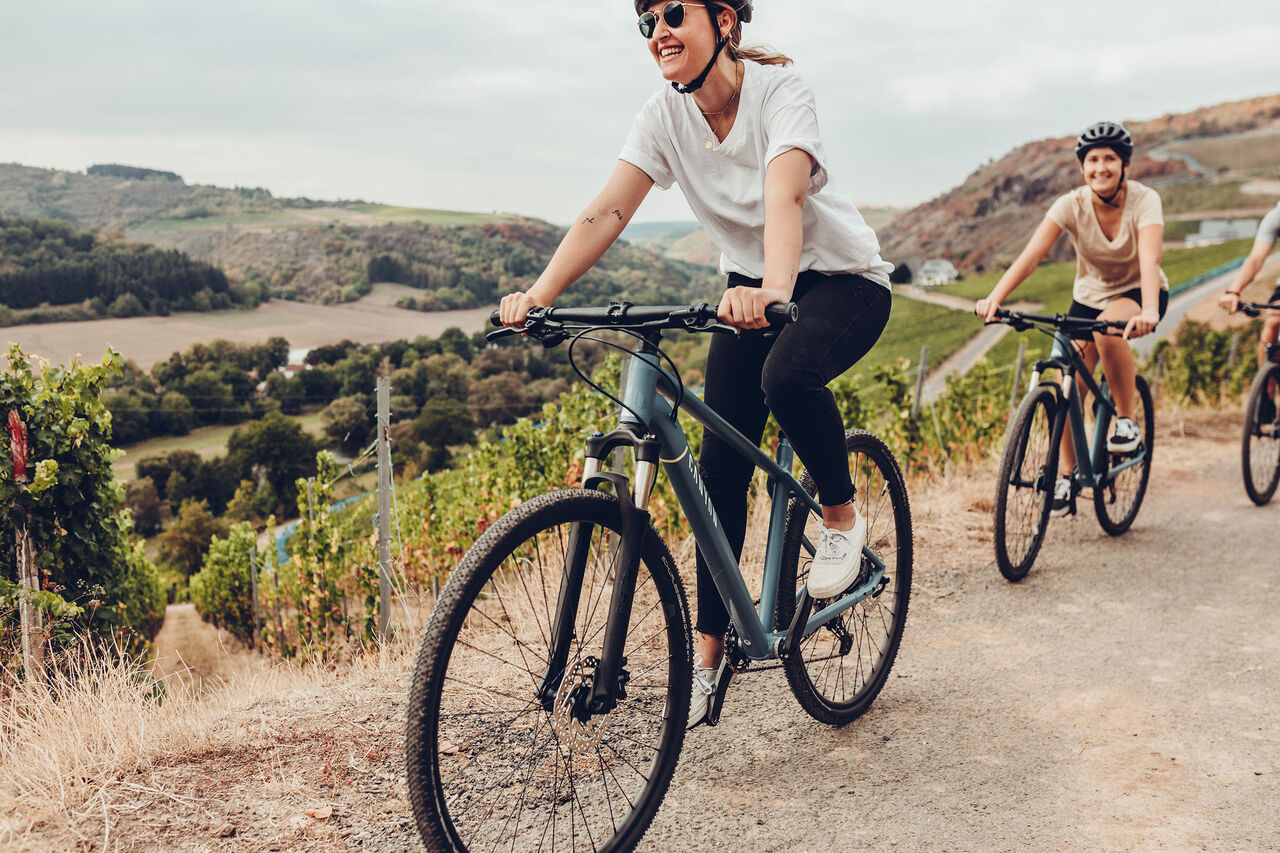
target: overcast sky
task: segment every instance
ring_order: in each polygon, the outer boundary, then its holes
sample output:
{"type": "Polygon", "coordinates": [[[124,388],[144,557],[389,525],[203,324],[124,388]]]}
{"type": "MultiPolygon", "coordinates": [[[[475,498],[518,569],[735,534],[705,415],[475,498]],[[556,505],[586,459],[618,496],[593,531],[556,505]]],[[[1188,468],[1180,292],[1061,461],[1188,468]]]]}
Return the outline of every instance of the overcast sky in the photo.
{"type": "MultiPolygon", "coordinates": [[[[0,29],[0,161],[81,170],[95,162],[118,162],[177,171],[189,182],[268,187],[278,195],[347,198],[448,209],[512,211],[566,224],[589,201],[611,169],[634,114],[662,82],[635,27],[632,6],[619,0],[285,0],[114,0],[43,0],[7,3],[0,29]]],[[[759,0],[744,41],[770,44],[797,59],[795,68],[814,88],[836,188],[863,204],[912,205],[951,188],[982,162],[1030,139],[1067,134],[1098,118],[1140,119],[1280,91],[1280,8],[1275,0],[1113,0],[1046,3],[1023,0],[905,0],[759,0]]],[[[652,193],[636,221],[690,218],[678,191],[652,193]]]]}

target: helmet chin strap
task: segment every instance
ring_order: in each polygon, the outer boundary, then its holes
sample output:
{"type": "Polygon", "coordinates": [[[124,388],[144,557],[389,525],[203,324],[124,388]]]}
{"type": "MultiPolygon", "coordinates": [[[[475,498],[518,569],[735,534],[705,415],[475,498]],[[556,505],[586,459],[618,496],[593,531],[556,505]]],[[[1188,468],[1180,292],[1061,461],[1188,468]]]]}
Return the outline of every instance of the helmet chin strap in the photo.
{"type": "MultiPolygon", "coordinates": [[[[699,75],[687,85],[676,82],[671,83],[672,88],[682,94],[692,94],[701,88],[714,66],[720,53],[729,41],[728,36],[721,36],[718,40],[716,47],[710,60],[699,75]]],[[[719,32],[719,26],[709,4],[706,8],[711,15],[713,27],[719,32]]]]}
{"type": "Polygon", "coordinates": [[[1113,202],[1124,187],[1126,170],[1126,166],[1122,165],[1122,169],[1120,179],[1114,192],[1107,196],[1101,194],[1094,190],[1095,195],[1105,204],[1112,207],[1118,206],[1113,202]]]}

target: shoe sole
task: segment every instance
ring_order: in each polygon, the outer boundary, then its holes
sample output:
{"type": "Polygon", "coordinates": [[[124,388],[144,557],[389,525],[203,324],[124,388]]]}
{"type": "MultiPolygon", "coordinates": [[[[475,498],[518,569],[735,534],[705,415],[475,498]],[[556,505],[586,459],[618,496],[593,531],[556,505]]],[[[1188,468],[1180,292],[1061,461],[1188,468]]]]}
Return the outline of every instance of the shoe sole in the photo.
{"type": "Polygon", "coordinates": [[[1133,453],[1141,444],[1141,439],[1136,439],[1132,442],[1124,445],[1115,444],[1110,441],[1107,444],[1107,450],[1111,453],[1122,454],[1133,453]]]}

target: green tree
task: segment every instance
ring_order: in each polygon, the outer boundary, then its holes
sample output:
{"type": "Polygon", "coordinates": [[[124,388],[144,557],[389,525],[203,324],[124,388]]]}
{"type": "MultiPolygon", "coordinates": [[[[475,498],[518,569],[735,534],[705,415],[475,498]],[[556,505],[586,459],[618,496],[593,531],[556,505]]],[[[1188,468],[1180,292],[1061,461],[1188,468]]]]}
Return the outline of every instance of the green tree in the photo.
{"type": "Polygon", "coordinates": [[[183,502],[175,520],[160,538],[160,560],[169,567],[189,577],[199,570],[213,536],[226,536],[228,528],[227,522],[212,515],[206,502],[188,499],[183,502]]]}
{"type": "Polygon", "coordinates": [[[347,449],[358,448],[364,445],[372,425],[368,404],[360,397],[342,397],[335,400],[321,412],[321,420],[325,434],[340,446],[347,449]]]}
{"type": "Polygon", "coordinates": [[[228,454],[239,473],[238,479],[265,479],[281,499],[280,514],[291,518],[296,512],[296,500],[291,487],[297,479],[312,476],[315,472],[315,457],[319,448],[315,439],[305,432],[297,421],[279,413],[271,413],[262,419],[235,430],[228,442],[228,454]]]}
{"type": "Polygon", "coordinates": [[[477,423],[484,426],[511,422],[528,412],[528,405],[525,393],[525,384],[518,373],[503,373],[477,381],[472,387],[468,400],[468,404],[475,417],[477,423]]]}
{"type": "Polygon", "coordinates": [[[441,397],[428,401],[413,425],[413,436],[434,447],[474,443],[475,435],[475,423],[467,406],[453,399],[441,397]]]}
{"type": "Polygon", "coordinates": [[[161,398],[155,420],[156,431],[171,435],[180,436],[188,434],[196,422],[196,415],[191,403],[184,395],[177,391],[169,391],[161,398]]]}
{"type": "Polygon", "coordinates": [[[451,327],[444,330],[439,339],[443,350],[447,353],[453,353],[465,361],[470,361],[475,352],[470,338],[458,327],[451,327]]]}
{"type": "Polygon", "coordinates": [[[134,528],[144,536],[151,536],[161,530],[166,513],[165,505],[161,500],[154,482],[148,477],[129,483],[126,491],[125,506],[132,512],[134,528]]]}
{"type": "Polygon", "coordinates": [[[233,421],[236,406],[231,386],[221,380],[218,374],[211,370],[203,369],[190,374],[183,380],[179,389],[192,405],[200,421],[207,424],[233,421]]]}

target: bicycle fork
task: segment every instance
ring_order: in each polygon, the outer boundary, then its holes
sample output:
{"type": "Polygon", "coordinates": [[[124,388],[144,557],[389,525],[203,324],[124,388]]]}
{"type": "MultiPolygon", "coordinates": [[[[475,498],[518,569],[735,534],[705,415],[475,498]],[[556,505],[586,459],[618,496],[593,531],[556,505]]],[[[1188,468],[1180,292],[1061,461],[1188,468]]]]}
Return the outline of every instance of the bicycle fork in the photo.
{"type": "MultiPolygon", "coordinates": [[[[659,444],[652,436],[641,437],[629,429],[620,428],[606,435],[597,434],[588,439],[583,488],[597,488],[611,482],[621,505],[621,539],[613,569],[613,583],[600,658],[596,663],[589,689],[582,685],[573,700],[575,717],[583,721],[594,715],[610,713],[624,696],[628,676],[624,651],[641,559],[650,529],[649,497],[657,475],[659,444]],[[622,473],[601,471],[602,460],[617,446],[635,447],[636,477],[634,488],[622,473]]],[[[557,599],[548,665],[536,694],[544,708],[550,712],[563,682],[573,640],[587,561],[595,527],[577,522],[571,530],[565,551],[566,563],[557,599]]]]}

